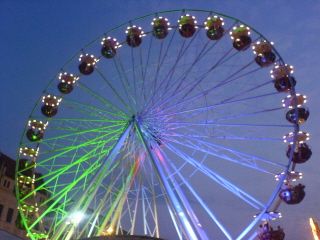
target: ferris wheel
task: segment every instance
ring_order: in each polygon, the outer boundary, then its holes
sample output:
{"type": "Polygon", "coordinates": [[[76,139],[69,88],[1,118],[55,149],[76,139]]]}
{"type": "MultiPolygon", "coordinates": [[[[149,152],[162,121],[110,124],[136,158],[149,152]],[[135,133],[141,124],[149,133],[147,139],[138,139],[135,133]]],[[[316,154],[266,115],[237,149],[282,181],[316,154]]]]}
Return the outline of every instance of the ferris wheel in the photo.
{"type": "Polygon", "coordinates": [[[152,14],[130,21],[103,34],[76,54],[51,81],[34,107],[22,137],[16,172],[16,193],[20,214],[16,226],[26,230],[30,239],[81,239],[97,236],[148,236],[152,239],[243,239],[258,235],[259,239],[267,239],[271,235],[283,240],[284,234],[282,229],[272,229],[270,221],[282,216],[277,210],[281,202],[292,204],[300,203],[304,196],[303,185],[292,185],[292,181],[298,180],[302,174],[295,171],[296,163],[306,162],[311,156],[311,149],[305,142],[309,137],[308,133],[300,131],[300,124],[307,120],[310,111],[304,106],[307,97],[295,92],[296,81],[292,75],[292,66],[286,64],[269,40],[248,25],[234,18],[210,11],[190,10],[176,10],[152,14]],[[257,229],[262,220],[262,228],[257,229]]]}

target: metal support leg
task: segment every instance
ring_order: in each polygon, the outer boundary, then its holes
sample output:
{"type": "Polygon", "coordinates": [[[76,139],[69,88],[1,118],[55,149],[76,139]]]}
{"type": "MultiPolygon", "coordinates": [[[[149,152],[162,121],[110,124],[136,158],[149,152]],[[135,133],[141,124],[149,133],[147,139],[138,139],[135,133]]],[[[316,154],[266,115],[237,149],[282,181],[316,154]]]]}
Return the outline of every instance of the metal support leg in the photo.
{"type": "Polygon", "coordinates": [[[179,202],[166,177],[164,172],[161,167],[161,165],[158,158],[154,156],[153,152],[150,150],[150,146],[148,145],[146,140],[143,134],[139,123],[137,119],[136,119],[134,124],[142,141],[145,148],[152,162],[157,174],[157,176],[160,182],[163,186],[166,191],[173,206],[175,211],[175,215],[179,218],[185,230],[186,235],[187,233],[188,240],[197,240],[198,238],[191,225],[183,208],[179,202]]]}

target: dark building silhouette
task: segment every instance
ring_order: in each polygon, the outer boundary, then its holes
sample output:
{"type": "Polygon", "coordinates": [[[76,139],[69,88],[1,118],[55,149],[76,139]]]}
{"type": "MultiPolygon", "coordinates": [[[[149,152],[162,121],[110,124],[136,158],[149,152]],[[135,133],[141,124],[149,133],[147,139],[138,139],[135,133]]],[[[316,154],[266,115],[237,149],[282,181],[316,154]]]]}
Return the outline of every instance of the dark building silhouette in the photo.
{"type": "Polygon", "coordinates": [[[7,156],[0,151],[0,229],[1,229],[25,239],[29,239],[26,236],[26,231],[16,227],[16,220],[19,214],[18,210],[17,201],[14,192],[14,185],[15,169],[16,161],[7,156]]]}

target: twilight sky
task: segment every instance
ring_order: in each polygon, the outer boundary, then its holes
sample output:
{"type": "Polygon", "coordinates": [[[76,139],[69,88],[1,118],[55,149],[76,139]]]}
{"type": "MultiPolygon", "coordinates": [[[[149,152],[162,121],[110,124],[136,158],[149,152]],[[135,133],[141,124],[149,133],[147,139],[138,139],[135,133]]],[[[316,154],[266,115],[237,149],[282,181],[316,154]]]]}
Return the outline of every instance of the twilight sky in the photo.
{"type": "Polygon", "coordinates": [[[298,205],[290,206],[282,204],[280,211],[284,217],[278,222],[285,229],[286,239],[293,240],[312,239],[308,218],[313,217],[320,223],[320,196],[319,192],[320,178],[320,167],[318,163],[320,135],[319,122],[320,115],[318,110],[320,102],[316,93],[320,88],[318,79],[320,75],[319,58],[320,51],[318,42],[320,38],[319,25],[320,1],[252,1],[248,0],[230,1],[169,1],[165,0],[133,1],[60,1],[18,1],[0,1],[0,10],[2,17],[0,24],[1,34],[1,72],[0,116],[1,122],[0,151],[15,159],[17,154],[21,136],[29,115],[46,86],[64,64],[76,54],[79,50],[101,34],[129,20],[159,11],[179,9],[197,9],[210,10],[231,16],[244,22],[256,29],[268,39],[275,43],[275,47],[286,63],[294,66],[294,76],[297,81],[296,89],[298,93],[307,95],[308,99],[306,106],[310,108],[310,116],[307,122],[301,126],[301,130],[310,133],[310,140],[308,144],[312,147],[313,156],[307,163],[297,166],[296,170],[303,173],[304,177],[300,182],[306,185],[306,196],[303,202],[298,205]]]}

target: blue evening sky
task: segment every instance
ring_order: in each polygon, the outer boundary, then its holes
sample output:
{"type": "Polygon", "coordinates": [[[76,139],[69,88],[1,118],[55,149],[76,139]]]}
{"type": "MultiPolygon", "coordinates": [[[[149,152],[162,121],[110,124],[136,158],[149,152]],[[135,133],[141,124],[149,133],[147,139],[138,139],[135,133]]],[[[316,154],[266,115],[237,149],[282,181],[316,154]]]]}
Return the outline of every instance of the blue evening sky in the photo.
{"type": "Polygon", "coordinates": [[[1,129],[0,140],[0,151],[15,159],[18,151],[20,139],[28,118],[38,99],[49,82],[66,62],[84,46],[103,33],[123,23],[135,18],[159,11],[178,9],[197,9],[210,10],[228,15],[243,21],[257,30],[274,43],[276,48],[286,63],[294,66],[297,92],[307,95],[308,99],[306,106],[310,108],[310,119],[300,127],[304,131],[310,133],[312,139],[307,143],[312,147],[313,155],[309,162],[298,166],[297,171],[304,173],[304,179],[300,182],[306,185],[306,196],[303,202],[295,206],[282,205],[280,209],[284,218],[278,222],[285,229],[286,239],[293,240],[312,239],[308,218],[313,217],[320,222],[320,193],[320,167],[318,160],[320,155],[319,100],[316,93],[320,90],[319,44],[320,34],[319,28],[320,12],[320,1],[300,1],[296,0],[280,1],[241,0],[237,1],[186,1],[148,0],[124,1],[118,0],[100,1],[64,1],[60,0],[52,1],[25,1],[21,0],[9,1],[1,0],[0,5],[0,12],[2,17],[0,23],[0,34],[1,38],[0,59],[1,64],[0,77],[1,81],[0,108],[1,129]]]}

